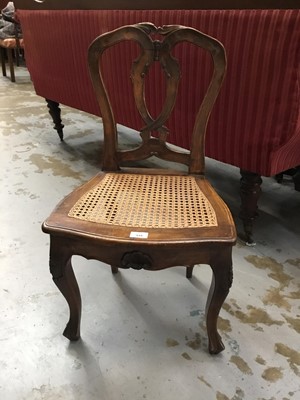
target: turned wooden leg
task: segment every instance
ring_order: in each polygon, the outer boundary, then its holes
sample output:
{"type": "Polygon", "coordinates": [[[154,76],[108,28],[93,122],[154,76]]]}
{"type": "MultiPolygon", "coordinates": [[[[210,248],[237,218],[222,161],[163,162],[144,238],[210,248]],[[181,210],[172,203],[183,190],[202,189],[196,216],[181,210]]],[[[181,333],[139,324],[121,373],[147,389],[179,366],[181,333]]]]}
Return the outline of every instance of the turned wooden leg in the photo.
{"type": "Polygon", "coordinates": [[[191,279],[192,277],[192,276],[194,265],[190,265],[192,266],[187,266],[186,269],[186,277],[187,279],[191,279]]]}
{"type": "Polygon", "coordinates": [[[0,49],[1,53],[1,59],[2,73],[5,78],[6,76],[6,66],[5,61],[6,53],[5,49],[1,47],[0,49]]]}
{"type": "Polygon", "coordinates": [[[244,170],[240,170],[241,176],[240,186],[241,206],[239,217],[242,219],[244,227],[245,236],[246,244],[251,246],[255,245],[253,238],[253,223],[258,214],[257,209],[258,209],[257,205],[258,201],[261,191],[261,185],[262,181],[261,176],[255,173],[249,172],[244,170]]]}
{"type": "Polygon", "coordinates": [[[212,280],[206,305],[206,322],[209,345],[209,352],[212,354],[217,354],[224,350],[224,345],[217,330],[217,322],[220,310],[229,292],[233,280],[232,263],[232,254],[231,256],[232,249],[230,248],[220,253],[216,259],[211,261],[212,275],[212,280]]]}
{"type": "Polygon", "coordinates": [[[61,115],[61,110],[58,103],[49,99],[45,99],[47,103],[47,106],[49,110],[49,114],[50,114],[53,120],[54,124],[54,128],[57,132],[61,141],[63,141],[63,131],[64,125],[62,124],[61,115]]]}
{"type": "Polygon", "coordinates": [[[71,263],[71,257],[72,255],[68,249],[64,244],[63,239],[61,239],[61,244],[59,238],[51,238],[50,253],[50,270],[54,282],[65,298],[69,306],[70,313],[70,317],[66,327],[63,333],[63,335],[72,341],[80,339],[81,302],[81,298],[79,289],[73,270],[71,263]]]}

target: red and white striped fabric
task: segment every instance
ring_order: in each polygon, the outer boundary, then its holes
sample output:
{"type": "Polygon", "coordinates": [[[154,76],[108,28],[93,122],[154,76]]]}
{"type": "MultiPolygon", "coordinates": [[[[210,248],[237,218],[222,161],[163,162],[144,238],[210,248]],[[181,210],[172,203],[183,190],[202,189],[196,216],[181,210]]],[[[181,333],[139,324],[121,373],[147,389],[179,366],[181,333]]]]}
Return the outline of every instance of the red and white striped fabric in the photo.
{"type": "MultiPolygon", "coordinates": [[[[87,49],[92,40],[98,35],[126,24],[149,21],[157,25],[180,24],[193,27],[220,40],[227,51],[228,65],[226,78],[209,123],[206,142],[206,155],[213,158],[262,175],[269,176],[300,164],[300,105],[299,82],[300,32],[300,10],[294,10],[130,10],[96,10],[33,11],[19,10],[18,14],[23,30],[27,63],[37,94],[69,106],[94,114],[99,114],[87,68],[87,49]]],[[[208,83],[211,70],[211,61],[206,55],[198,52],[190,45],[182,44],[175,52],[182,60],[182,82],[177,103],[169,124],[171,142],[187,148],[194,121],[194,115],[208,83]]],[[[135,110],[128,70],[129,63],[136,52],[135,44],[126,44],[115,50],[111,50],[105,67],[112,103],[116,111],[117,122],[138,129],[143,125],[135,110]]],[[[147,96],[151,112],[156,115],[160,110],[163,98],[159,98],[154,85],[147,85],[147,96]]],[[[155,70],[154,74],[161,73],[155,70]]]]}

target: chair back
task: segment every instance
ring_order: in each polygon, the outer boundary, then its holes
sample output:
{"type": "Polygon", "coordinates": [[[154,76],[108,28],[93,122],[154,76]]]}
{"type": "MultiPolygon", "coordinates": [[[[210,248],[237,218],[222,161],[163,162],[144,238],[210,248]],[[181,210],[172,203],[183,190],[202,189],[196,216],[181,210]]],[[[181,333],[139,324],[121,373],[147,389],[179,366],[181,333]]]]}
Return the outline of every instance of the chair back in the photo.
{"type": "MultiPolygon", "coordinates": [[[[176,25],[168,25],[158,28],[150,23],[141,23],[125,26],[104,34],[96,38],[89,47],[88,59],[90,74],[102,116],[104,136],[103,171],[117,171],[124,162],[146,159],[152,156],[156,156],[164,160],[185,164],[191,174],[204,174],[204,145],[206,128],[211,111],[220,89],[226,71],[226,57],[224,48],[219,41],[192,28],[176,25]],[[173,57],[171,53],[177,44],[182,42],[189,42],[209,52],[213,62],[213,71],[210,83],[195,118],[191,144],[189,152],[174,150],[167,142],[169,132],[166,124],[175,104],[180,78],[180,68],[178,60],[173,57]],[[131,77],[135,102],[139,113],[144,123],[140,130],[142,142],[133,149],[121,151],[118,147],[118,137],[116,124],[108,93],[104,83],[101,68],[101,60],[105,50],[123,41],[136,41],[140,48],[140,55],[132,63],[131,77]],[[147,107],[145,96],[145,80],[151,67],[154,62],[159,63],[164,72],[166,81],[165,90],[165,100],[161,112],[154,118],[147,107]]],[[[185,89],[192,92],[193,88],[189,87],[185,89]]],[[[160,84],[157,90],[163,89],[160,84]]]]}

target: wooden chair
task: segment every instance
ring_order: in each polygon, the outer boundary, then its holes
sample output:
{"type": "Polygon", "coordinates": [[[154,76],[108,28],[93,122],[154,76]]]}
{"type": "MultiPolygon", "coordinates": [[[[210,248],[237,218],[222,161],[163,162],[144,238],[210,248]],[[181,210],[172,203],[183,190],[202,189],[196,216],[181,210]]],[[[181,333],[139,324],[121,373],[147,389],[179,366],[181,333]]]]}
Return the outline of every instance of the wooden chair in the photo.
{"type": "Polygon", "coordinates": [[[18,67],[19,65],[20,55],[24,50],[24,40],[20,35],[19,30],[20,24],[14,18],[2,15],[6,21],[13,23],[15,28],[15,33],[14,37],[2,39],[0,39],[0,53],[2,72],[2,76],[7,76],[6,71],[6,58],[7,58],[10,71],[10,76],[11,82],[16,82],[14,68],[14,58],[18,67]]]}
{"type": "Polygon", "coordinates": [[[91,77],[101,112],[104,129],[104,144],[103,171],[66,197],[43,224],[43,231],[50,234],[50,270],[55,283],[68,302],[71,317],[63,333],[69,340],[77,340],[80,336],[81,297],[71,263],[71,255],[80,255],[88,259],[96,259],[110,265],[113,273],[117,273],[119,268],[158,270],[176,266],[186,266],[186,278],[191,278],[194,265],[200,263],[210,264],[213,275],[206,306],[206,322],[210,353],[215,354],[223,350],[224,346],[217,330],[217,320],[219,312],[232,284],[232,247],[236,240],[235,227],[229,210],[204,177],[204,136],[209,115],[219,91],[226,70],[226,60],[224,48],[218,41],[194,29],[175,25],[158,28],[151,24],[146,23],[122,27],[97,37],[89,48],[88,58],[91,77]],[[191,149],[190,153],[175,151],[166,143],[168,131],[164,124],[173,108],[180,79],[179,63],[169,52],[181,41],[187,41],[210,52],[215,67],[209,88],[196,116],[191,149]],[[145,124],[139,132],[143,142],[132,150],[119,150],[116,124],[99,65],[99,60],[106,49],[123,40],[134,40],[141,46],[141,54],[133,64],[131,76],[137,108],[145,124]],[[166,99],[162,110],[158,118],[153,118],[146,106],[144,94],[144,81],[151,64],[156,61],[160,63],[166,75],[166,99]],[[145,159],[153,155],[165,160],[188,165],[188,172],[160,168],[156,169],[121,167],[125,163],[145,159]],[[162,40],[152,40],[154,33],[164,35],[162,40]]]}

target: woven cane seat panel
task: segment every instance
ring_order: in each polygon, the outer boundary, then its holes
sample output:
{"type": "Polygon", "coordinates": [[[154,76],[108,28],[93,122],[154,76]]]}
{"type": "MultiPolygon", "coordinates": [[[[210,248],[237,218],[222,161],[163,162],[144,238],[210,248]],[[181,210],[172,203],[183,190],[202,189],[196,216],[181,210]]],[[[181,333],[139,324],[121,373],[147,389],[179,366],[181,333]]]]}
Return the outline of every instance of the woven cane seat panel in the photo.
{"type": "Polygon", "coordinates": [[[82,220],[92,222],[126,227],[149,228],[193,228],[217,226],[216,214],[211,204],[198,186],[194,177],[188,176],[169,176],[122,174],[107,173],[101,181],[81,197],[69,212],[68,216],[82,220]]]}

